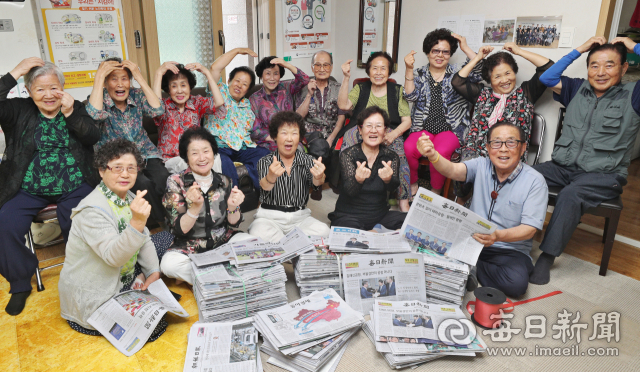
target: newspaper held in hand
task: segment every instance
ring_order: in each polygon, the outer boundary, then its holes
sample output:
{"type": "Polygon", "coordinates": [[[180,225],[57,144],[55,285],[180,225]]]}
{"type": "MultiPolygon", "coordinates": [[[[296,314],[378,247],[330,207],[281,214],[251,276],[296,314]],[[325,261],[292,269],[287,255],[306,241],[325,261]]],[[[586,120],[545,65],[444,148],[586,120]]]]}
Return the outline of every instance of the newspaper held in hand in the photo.
{"type": "Polygon", "coordinates": [[[196,323],[192,325],[188,337],[188,347],[183,372],[260,372],[262,368],[259,358],[258,341],[258,333],[253,324],[253,318],[246,318],[238,321],[225,323],[196,323]]]}
{"type": "Polygon", "coordinates": [[[87,321],[121,352],[127,356],[131,356],[142,348],[164,315],[168,311],[182,317],[190,316],[175,299],[162,280],[157,280],[150,285],[146,291],[132,290],[117,294],[99,307],[87,321]]]}
{"type": "Polygon", "coordinates": [[[232,244],[236,265],[241,269],[268,267],[277,264],[285,262],[303,253],[314,249],[314,244],[304,232],[296,227],[277,243],[264,243],[253,242],[249,243],[241,242],[232,244]]]}
{"type": "Polygon", "coordinates": [[[491,234],[496,230],[497,224],[483,218],[466,208],[421,187],[418,191],[401,229],[402,234],[416,251],[430,250],[474,266],[484,246],[472,237],[473,233],[491,234]]]}
{"type": "Polygon", "coordinates": [[[426,301],[426,292],[424,282],[424,270],[423,255],[414,253],[406,253],[402,254],[392,254],[382,255],[374,254],[345,256],[342,260],[342,271],[345,295],[345,300],[352,308],[365,314],[372,310],[374,301],[383,299],[388,301],[407,300],[426,301]]]}
{"type": "Polygon", "coordinates": [[[333,252],[379,253],[394,253],[411,252],[411,247],[398,231],[382,233],[371,232],[357,229],[333,226],[329,238],[329,245],[333,252]]]}

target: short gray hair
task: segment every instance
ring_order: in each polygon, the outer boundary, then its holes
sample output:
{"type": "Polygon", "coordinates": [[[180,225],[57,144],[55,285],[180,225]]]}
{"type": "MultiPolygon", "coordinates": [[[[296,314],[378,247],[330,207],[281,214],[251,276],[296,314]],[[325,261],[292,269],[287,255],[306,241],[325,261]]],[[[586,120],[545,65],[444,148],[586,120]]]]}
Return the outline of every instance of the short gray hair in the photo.
{"type": "Polygon", "coordinates": [[[312,57],[311,64],[312,64],[311,66],[313,69],[313,64],[315,63],[315,59],[318,54],[322,53],[326,53],[330,58],[330,62],[333,66],[333,59],[332,54],[324,50],[320,50],[320,51],[315,52],[312,57]]]}
{"type": "Polygon", "coordinates": [[[44,66],[37,66],[32,68],[24,77],[25,86],[30,90],[32,85],[39,77],[47,75],[56,75],[62,87],[64,87],[65,79],[64,75],[62,71],[59,67],[54,64],[50,62],[45,62],[44,66]]]}

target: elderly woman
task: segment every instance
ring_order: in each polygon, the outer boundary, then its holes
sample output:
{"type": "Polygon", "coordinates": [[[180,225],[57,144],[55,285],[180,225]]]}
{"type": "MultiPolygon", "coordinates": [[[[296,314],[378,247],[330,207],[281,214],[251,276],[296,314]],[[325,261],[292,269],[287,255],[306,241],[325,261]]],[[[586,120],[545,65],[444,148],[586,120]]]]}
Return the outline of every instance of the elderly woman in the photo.
{"type": "Polygon", "coordinates": [[[400,180],[398,192],[399,207],[404,212],[409,211],[410,185],[410,172],[404,150],[404,134],[411,126],[410,112],[408,103],[403,96],[403,86],[389,82],[388,78],[392,71],[394,63],[390,55],[385,52],[376,52],[369,57],[365,68],[370,81],[356,85],[349,93],[350,66],[351,60],[342,65],[344,77],[338,97],[338,107],[343,110],[353,110],[351,116],[352,122],[344,128],[344,138],[341,149],[342,150],[361,142],[360,131],[355,128],[355,122],[360,112],[371,106],[377,106],[382,108],[390,118],[382,143],[397,154],[400,159],[399,170],[396,174],[400,180]]]}
{"type": "Polygon", "coordinates": [[[185,169],[186,167],[179,156],[178,144],[180,138],[187,129],[201,126],[201,120],[205,115],[214,114],[224,106],[224,101],[210,71],[197,62],[184,65],[173,62],[165,62],[157,69],[153,88],[156,95],[162,98],[162,91],[168,94],[168,98],[164,99],[165,113],[153,119],[158,128],[158,149],[162,152],[162,156],[168,169],[185,169]],[[191,91],[196,85],[196,75],[191,71],[197,71],[206,76],[212,93],[212,97],[192,96],[191,91]]]}
{"type": "Polygon", "coordinates": [[[271,151],[275,151],[277,146],[273,138],[270,134],[270,121],[273,115],[281,111],[295,111],[295,106],[293,97],[301,91],[303,87],[309,83],[309,77],[302,71],[296,67],[280,58],[273,56],[269,56],[262,59],[255,68],[256,74],[263,82],[263,88],[251,95],[250,99],[251,107],[256,117],[251,136],[258,146],[266,148],[271,151]],[[279,81],[285,72],[285,67],[294,74],[294,82],[289,81],[282,83],[279,81]]]}
{"type": "Polygon", "coordinates": [[[309,197],[309,189],[320,190],[325,180],[325,167],[322,162],[322,158],[315,159],[298,148],[300,140],[305,134],[304,120],[297,112],[285,111],[273,116],[269,128],[270,136],[276,140],[277,150],[261,159],[258,163],[258,171],[260,178],[261,191],[260,198],[261,204],[249,229],[250,234],[261,238],[266,241],[277,242],[297,226],[306,234],[328,237],[330,231],[327,225],[311,217],[311,211],[306,207],[309,197]]]}
{"type": "MultiPolygon", "coordinates": [[[[426,35],[423,44],[423,51],[427,56],[429,63],[413,72],[415,60],[413,51],[405,57],[405,97],[407,101],[414,103],[411,114],[412,124],[410,134],[404,144],[404,148],[410,170],[410,177],[412,196],[418,191],[418,174],[419,160],[422,156],[417,149],[417,142],[423,132],[429,136],[441,155],[449,160],[455,151],[463,143],[466,130],[469,126],[470,118],[467,101],[452,88],[451,81],[455,73],[461,68],[457,65],[449,64],[450,57],[456,52],[459,43],[460,49],[468,56],[467,63],[477,55],[470,49],[464,37],[445,29],[436,29],[426,35]]],[[[430,182],[432,191],[440,194],[446,178],[436,171],[434,166],[430,164],[430,182]]],[[[474,68],[469,77],[470,81],[478,83],[481,79],[481,62],[474,68]]]]}
{"type": "Polygon", "coordinates": [[[216,139],[205,129],[200,127],[187,130],[180,139],[179,148],[180,157],[190,166],[185,170],[172,176],[167,180],[167,191],[163,199],[163,203],[169,216],[171,231],[175,237],[174,242],[162,258],[161,269],[166,276],[193,284],[192,268],[188,254],[205,252],[231,241],[248,239],[250,236],[232,229],[238,227],[242,221],[240,209],[240,205],[244,200],[244,195],[231,181],[227,176],[216,173],[212,168],[217,150],[216,139]]]}
{"type": "MultiPolygon", "coordinates": [[[[471,122],[462,150],[462,161],[466,161],[480,156],[487,157],[486,138],[489,128],[498,122],[503,121],[522,127],[525,132],[527,141],[530,136],[534,105],[547,88],[539,79],[541,74],[554,64],[552,60],[534,53],[522,49],[512,42],[504,43],[503,49],[509,52],[498,52],[485,59],[482,71],[482,76],[485,81],[490,82],[491,86],[487,87],[472,81],[468,78],[473,68],[494,49],[490,46],[483,46],[475,57],[453,77],[451,83],[454,89],[467,100],[475,105],[471,122]],[[518,67],[512,54],[521,56],[536,66],[536,72],[530,80],[523,82],[520,86],[516,86],[516,75],[518,71],[518,67]]],[[[522,159],[526,160],[526,150],[522,159]]]]}
{"type": "Polygon", "coordinates": [[[6,308],[7,314],[16,315],[22,311],[31,292],[31,278],[36,272],[38,261],[35,255],[25,248],[25,237],[36,214],[49,204],[57,204],[57,215],[65,242],[71,227],[70,212],[93,188],[88,184],[97,184],[95,171],[90,167],[93,156],[93,145],[100,139],[100,131],[86,111],[82,103],[73,99],[64,89],[64,76],[61,70],[53,64],[34,57],[23,60],[11,71],[0,79],[0,125],[5,135],[6,147],[4,158],[0,166],[0,263],[0,273],[10,284],[11,298],[6,308]],[[23,75],[30,98],[7,99],[8,93],[23,75]]]}
{"type": "MultiPolygon", "coordinates": [[[[87,322],[89,318],[99,306],[117,293],[132,289],[145,290],[152,283],[160,278],[158,258],[148,230],[145,226],[151,210],[151,205],[144,199],[145,191],[138,191],[135,195],[130,191],[134,185],[142,159],[140,152],[135,144],[124,139],[116,139],[105,144],[97,151],[94,163],[103,181],[73,209],[72,216],[73,222],[66,248],[66,257],[59,281],[59,291],[61,315],[73,329],[84,334],[97,336],[102,335],[87,322]]],[[[163,333],[167,325],[166,321],[162,320],[153,332],[149,341],[153,341],[163,333]]]]}
{"type": "Polygon", "coordinates": [[[357,127],[363,143],[351,147],[341,152],[340,157],[342,181],[341,191],[334,211],[328,215],[332,226],[350,227],[365,230],[372,230],[377,223],[389,229],[400,229],[407,213],[396,211],[390,211],[388,200],[388,192],[397,188],[400,182],[398,175],[399,171],[399,155],[383,144],[390,120],[385,110],[376,106],[372,106],[363,110],[357,118],[357,127]]]}

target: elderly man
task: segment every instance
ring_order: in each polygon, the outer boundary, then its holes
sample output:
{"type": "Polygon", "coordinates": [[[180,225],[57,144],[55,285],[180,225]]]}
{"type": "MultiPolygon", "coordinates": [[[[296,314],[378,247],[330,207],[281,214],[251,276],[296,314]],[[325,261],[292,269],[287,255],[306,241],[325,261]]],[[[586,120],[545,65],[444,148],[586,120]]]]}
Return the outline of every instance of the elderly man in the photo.
{"type": "Polygon", "coordinates": [[[540,247],[543,252],[537,261],[529,282],[536,284],[547,284],[550,279],[550,270],[555,258],[562,253],[578,224],[583,213],[589,208],[620,195],[625,184],[631,157],[640,122],[640,85],[634,82],[621,85],[621,80],[628,67],[626,60],[627,52],[640,53],[640,46],[628,38],[616,38],[608,45],[604,37],[593,37],[585,43],[565,56],[540,77],[540,81],[553,90],[555,99],[567,107],[562,134],[555,145],[551,161],[540,164],[534,168],[544,176],[549,186],[564,187],[558,196],[555,208],[540,247]],[[562,72],[576,59],[587,51],[588,80],[561,76],[562,72]]]}
{"type": "Polygon", "coordinates": [[[520,159],[526,149],[525,133],[521,128],[505,122],[499,122],[491,127],[488,134],[487,150],[490,158],[482,157],[456,164],[442,157],[435,151],[429,138],[425,135],[419,139],[417,147],[421,154],[427,157],[441,174],[456,181],[473,182],[475,191],[470,208],[473,212],[497,224],[498,228],[493,234],[474,234],[474,238],[485,246],[478,259],[476,267],[472,268],[467,285],[468,290],[474,290],[479,281],[482,285],[497,288],[510,297],[518,297],[526,292],[530,273],[534,270],[530,255],[533,236],[538,229],[542,229],[548,200],[548,190],[543,176],[527,165],[522,163],[520,159]]]}
{"type": "MultiPolygon", "coordinates": [[[[339,175],[339,171],[335,176],[330,172],[338,167],[331,167],[330,150],[334,148],[337,137],[345,121],[345,111],[338,108],[337,101],[339,91],[341,85],[334,80],[329,80],[332,71],[333,63],[332,55],[325,51],[319,51],[312,56],[312,68],[315,79],[311,79],[308,85],[300,91],[295,100],[297,107],[296,111],[305,119],[306,136],[310,154],[316,157],[323,157],[330,183],[335,186],[339,175]],[[315,139],[326,139],[326,144],[320,141],[311,141],[315,139]]],[[[336,157],[335,162],[339,161],[336,157]]]]}

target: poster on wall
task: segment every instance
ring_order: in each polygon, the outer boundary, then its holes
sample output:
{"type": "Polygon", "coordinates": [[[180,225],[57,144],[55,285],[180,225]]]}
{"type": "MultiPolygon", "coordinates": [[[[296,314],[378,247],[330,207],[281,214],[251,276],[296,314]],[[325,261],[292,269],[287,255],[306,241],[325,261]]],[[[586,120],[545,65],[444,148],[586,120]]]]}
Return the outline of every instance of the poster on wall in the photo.
{"type": "Polygon", "coordinates": [[[43,34],[46,35],[45,51],[47,58],[61,68],[65,76],[65,85],[66,89],[92,86],[98,65],[104,60],[111,57],[119,57],[126,60],[126,54],[123,23],[121,16],[121,5],[119,0],[37,0],[38,13],[43,34]]]}
{"type": "Polygon", "coordinates": [[[284,59],[288,61],[292,58],[301,58],[310,57],[319,50],[330,52],[331,47],[331,3],[337,0],[283,0],[284,49],[284,59]]]}
{"type": "Polygon", "coordinates": [[[558,48],[560,34],[562,22],[562,16],[541,16],[537,17],[518,17],[516,23],[515,35],[516,39],[516,44],[522,47],[533,48],[558,48]]]}
{"type": "Polygon", "coordinates": [[[438,28],[446,28],[453,32],[461,35],[465,37],[470,48],[474,51],[478,51],[483,42],[483,34],[484,36],[483,28],[485,21],[484,15],[463,15],[461,16],[440,16],[438,22],[438,28]]]}
{"type": "Polygon", "coordinates": [[[371,54],[377,51],[384,50],[383,40],[384,28],[384,0],[366,0],[365,4],[363,24],[363,40],[361,61],[366,62],[371,54]]]}
{"type": "Polygon", "coordinates": [[[502,45],[508,42],[514,42],[514,31],[516,20],[514,19],[495,19],[493,20],[485,20],[484,24],[483,43],[487,45],[502,45]]]}

